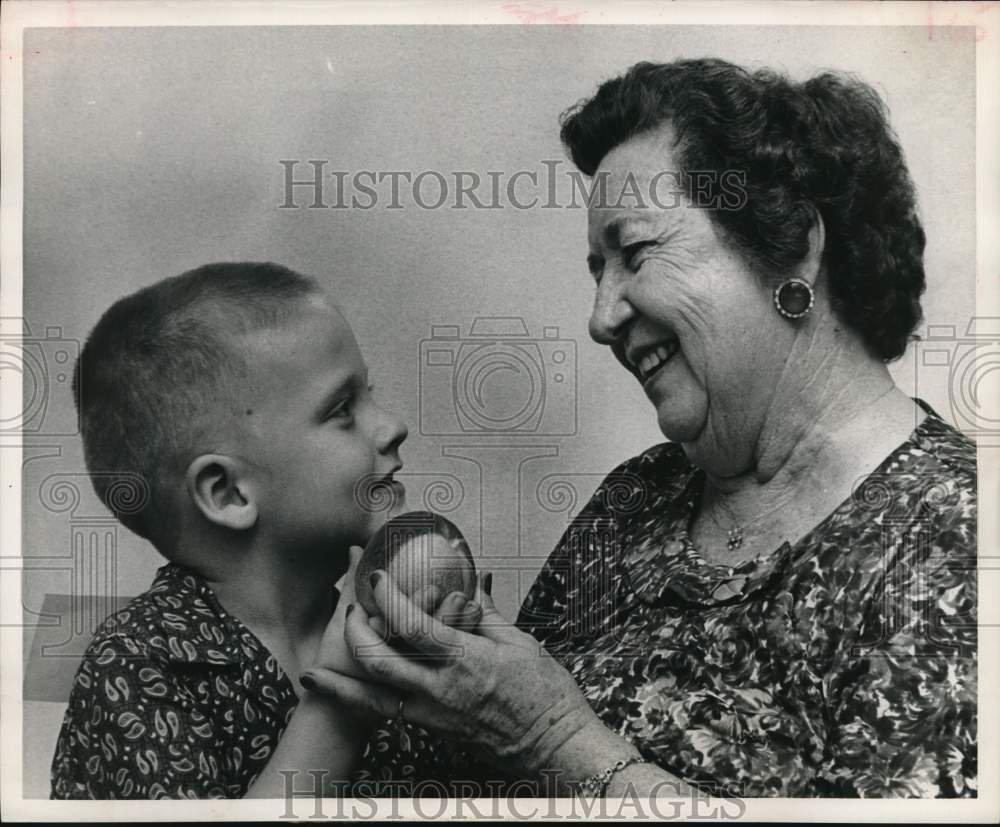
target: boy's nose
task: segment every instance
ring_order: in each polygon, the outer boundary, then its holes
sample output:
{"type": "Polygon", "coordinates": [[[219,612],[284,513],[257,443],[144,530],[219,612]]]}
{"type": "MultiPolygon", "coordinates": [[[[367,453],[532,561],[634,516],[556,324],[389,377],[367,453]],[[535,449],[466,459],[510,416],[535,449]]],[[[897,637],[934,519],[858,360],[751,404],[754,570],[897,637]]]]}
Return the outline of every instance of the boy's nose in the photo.
{"type": "Polygon", "coordinates": [[[378,439],[379,449],[383,452],[388,452],[398,449],[408,436],[408,429],[405,423],[401,419],[389,414],[385,414],[378,433],[378,439]]]}

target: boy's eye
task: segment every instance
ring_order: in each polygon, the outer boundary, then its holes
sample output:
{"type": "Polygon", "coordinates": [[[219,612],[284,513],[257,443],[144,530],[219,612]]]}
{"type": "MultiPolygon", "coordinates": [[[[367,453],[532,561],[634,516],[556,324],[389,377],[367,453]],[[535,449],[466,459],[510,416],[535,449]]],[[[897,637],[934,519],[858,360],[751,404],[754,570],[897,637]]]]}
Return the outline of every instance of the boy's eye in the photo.
{"type": "Polygon", "coordinates": [[[353,418],[356,406],[359,402],[359,396],[363,398],[365,394],[370,394],[375,388],[375,384],[369,384],[365,386],[363,391],[353,392],[340,399],[328,410],[324,416],[324,420],[345,420],[353,418]]]}
{"type": "Polygon", "coordinates": [[[329,410],[327,414],[327,419],[341,419],[348,418],[352,415],[353,401],[353,397],[346,397],[329,410]]]}

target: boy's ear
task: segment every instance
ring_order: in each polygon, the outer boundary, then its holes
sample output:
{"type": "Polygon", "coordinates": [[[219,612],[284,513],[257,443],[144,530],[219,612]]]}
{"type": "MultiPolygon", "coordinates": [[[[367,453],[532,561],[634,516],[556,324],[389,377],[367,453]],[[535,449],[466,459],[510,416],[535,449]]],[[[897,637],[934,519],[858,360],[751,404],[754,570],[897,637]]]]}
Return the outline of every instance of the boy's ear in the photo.
{"type": "Polygon", "coordinates": [[[194,459],[188,467],[186,475],[186,487],[193,501],[206,519],[218,525],[240,531],[252,528],[258,520],[258,511],[255,499],[251,496],[241,463],[229,456],[218,454],[205,454],[194,459]]]}

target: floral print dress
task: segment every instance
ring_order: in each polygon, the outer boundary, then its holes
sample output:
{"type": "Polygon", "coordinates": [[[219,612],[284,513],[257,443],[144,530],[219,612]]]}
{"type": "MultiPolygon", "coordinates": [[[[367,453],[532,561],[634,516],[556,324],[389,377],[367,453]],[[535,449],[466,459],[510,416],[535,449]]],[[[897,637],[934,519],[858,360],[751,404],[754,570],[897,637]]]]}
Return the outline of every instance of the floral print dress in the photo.
{"type": "Polygon", "coordinates": [[[832,514],[797,542],[731,569],[707,563],[687,537],[704,479],[675,444],[656,446],[612,472],[566,533],[530,591],[518,619],[571,672],[599,717],[661,768],[723,794],[743,796],[949,797],[976,796],[976,457],[974,444],[925,407],[929,416],[832,514]]]}

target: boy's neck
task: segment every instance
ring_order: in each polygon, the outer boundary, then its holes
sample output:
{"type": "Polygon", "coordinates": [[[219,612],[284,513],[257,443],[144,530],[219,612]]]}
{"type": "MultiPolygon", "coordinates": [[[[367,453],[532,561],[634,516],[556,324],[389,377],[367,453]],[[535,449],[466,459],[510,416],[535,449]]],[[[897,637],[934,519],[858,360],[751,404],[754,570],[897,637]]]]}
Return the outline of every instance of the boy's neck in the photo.
{"type": "Polygon", "coordinates": [[[332,614],[334,584],[347,568],[348,553],[331,553],[320,558],[275,553],[261,547],[222,552],[208,560],[204,554],[197,556],[198,564],[193,566],[212,589],[223,608],[242,622],[259,637],[279,638],[296,644],[321,634],[332,614]]]}

